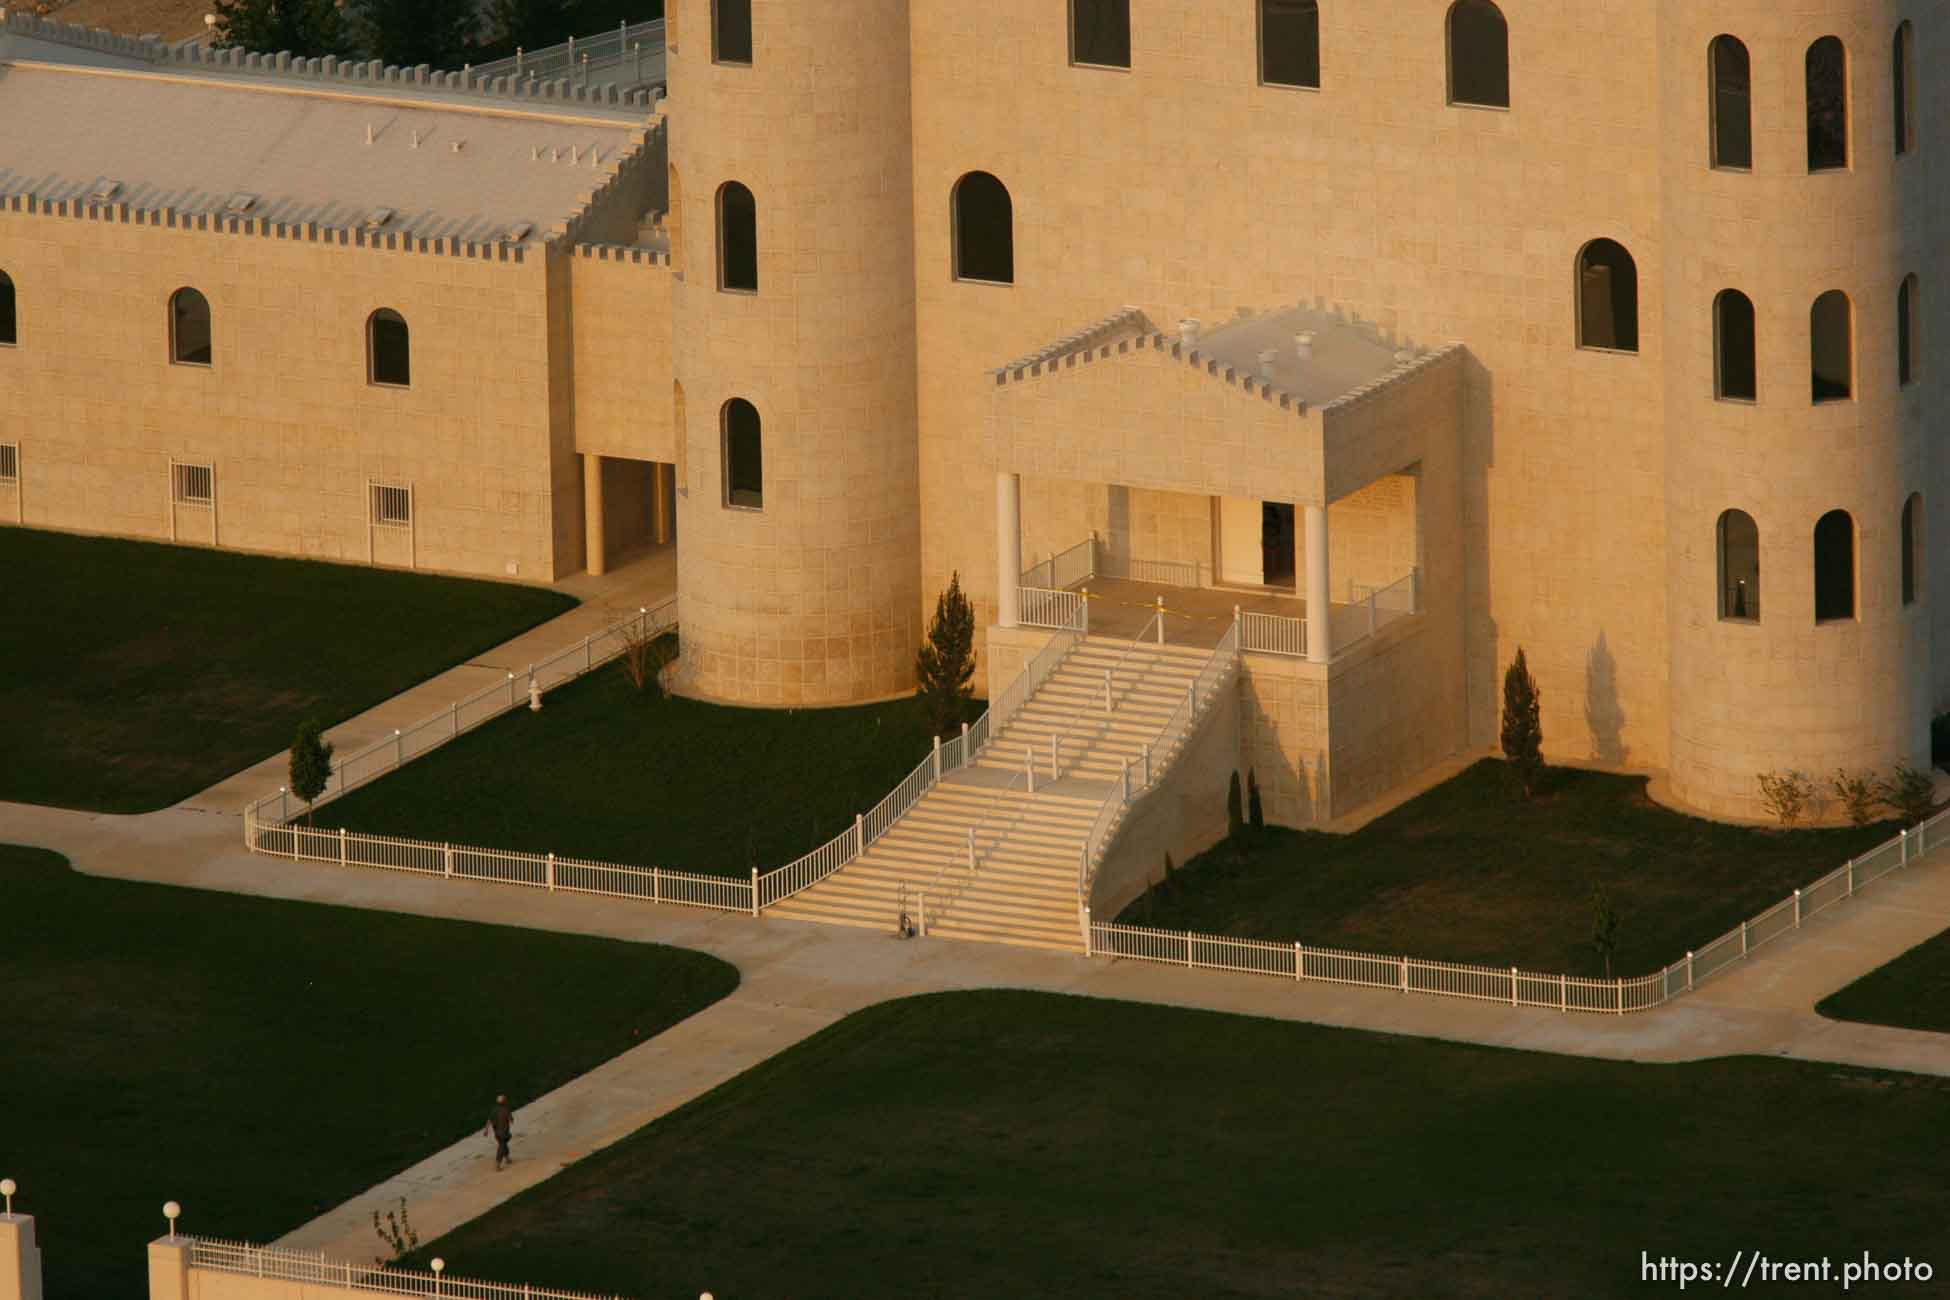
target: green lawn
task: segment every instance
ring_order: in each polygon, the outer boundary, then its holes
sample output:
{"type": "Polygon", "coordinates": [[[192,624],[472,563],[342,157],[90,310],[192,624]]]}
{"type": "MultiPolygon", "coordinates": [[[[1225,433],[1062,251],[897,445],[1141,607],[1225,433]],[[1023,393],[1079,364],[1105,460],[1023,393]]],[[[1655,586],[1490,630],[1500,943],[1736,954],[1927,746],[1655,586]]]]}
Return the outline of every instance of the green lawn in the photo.
{"type": "Polygon", "coordinates": [[[19,1181],[18,1209],[38,1217],[49,1297],[143,1295],[144,1243],[164,1227],[159,1208],[169,1198],[181,1201],[188,1231],[268,1241],[480,1127],[498,1090],[519,1106],[724,996],[738,984],[735,968],[702,954],[667,948],[85,877],[46,851],[0,846],[0,1172],[19,1181]]]}
{"type": "Polygon", "coordinates": [[[871,809],[928,753],[931,737],[915,700],[837,709],[743,709],[637,692],[619,663],[547,694],[542,712],[514,711],[318,811],[318,825],[734,876],[784,865],[849,826],[856,814],[871,809]]]}
{"type": "Polygon", "coordinates": [[[1056,1297],[1521,1296],[1641,1295],[1641,1251],[1725,1263],[1738,1248],[1782,1258],[1908,1253],[1946,1267],[1941,1135],[1950,1124],[1950,1081],[1751,1057],[1671,1067],[1575,1059],[1124,1003],[995,990],[905,999],[857,1013],[427,1247],[458,1274],[638,1296],[1056,1297]]]}
{"type": "Polygon", "coordinates": [[[1577,975],[1603,975],[1603,963],[1593,944],[1592,881],[1602,882],[1621,917],[1613,973],[1634,976],[1660,969],[1896,832],[1893,823],[1865,829],[1781,831],[1730,826],[1673,813],[1646,798],[1645,778],[1552,768],[1545,793],[1526,805],[1509,795],[1502,763],[1485,760],[1350,836],[1267,828],[1205,852],[1122,914],[1125,922],[1304,942],[1315,945],[1577,975]]]}
{"type": "Polygon", "coordinates": [[[33,723],[0,727],[0,799],[125,813],[147,811],[180,801],[288,746],[297,724],[309,715],[334,724],[574,606],[574,599],[546,590],[376,569],[0,527],[0,570],[17,576],[0,608],[0,716],[33,723]]]}
{"type": "Polygon", "coordinates": [[[1831,1018],[1950,1034],[1950,931],[1927,941],[1819,1002],[1815,1010],[1831,1018]]]}

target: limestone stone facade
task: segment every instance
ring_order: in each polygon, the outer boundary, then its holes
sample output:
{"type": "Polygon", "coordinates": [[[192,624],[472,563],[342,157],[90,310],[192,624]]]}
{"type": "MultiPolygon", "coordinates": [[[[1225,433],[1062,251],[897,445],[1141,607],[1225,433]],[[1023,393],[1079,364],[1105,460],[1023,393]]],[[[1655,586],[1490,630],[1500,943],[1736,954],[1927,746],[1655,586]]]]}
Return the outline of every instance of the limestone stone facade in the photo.
{"type": "MultiPolygon", "coordinates": [[[[0,441],[19,444],[18,516],[24,523],[553,581],[647,530],[677,539],[688,658],[702,694],[764,705],[837,704],[906,690],[926,612],[956,572],[1000,648],[987,676],[1033,652],[1037,633],[1012,627],[1014,573],[1094,535],[1118,564],[1168,563],[1202,586],[1293,586],[1329,629],[1341,604],[1414,574],[1416,618],[1341,654],[1249,657],[1239,739],[1281,820],[1327,821],[1456,748],[1494,743],[1502,671],[1521,646],[1541,682],[1547,756],[1669,772],[1675,797],[1711,814],[1758,815],[1756,772],[1926,765],[1930,711],[1950,706],[1950,665],[1933,662],[1936,633],[1950,634],[1942,432],[1946,185],[1946,0],[1469,0],[1506,27],[1507,104],[1452,103],[1451,0],[1319,4],[1317,87],[1264,84],[1258,0],[1128,0],[1128,67],[1073,64],[1070,6],[1045,0],[851,0],[840,7],[752,0],[749,59],[724,58],[712,0],[670,0],[667,99],[638,105],[555,102],[315,69],[197,67],[198,84],[386,99],[452,126],[467,114],[635,133],[593,170],[587,196],[533,192],[542,224],[526,242],[385,240],[149,216],[90,199],[86,145],[61,196],[0,184],[0,265],[17,287],[19,343],[0,347],[0,441]],[[980,171],[1007,193],[1008,273],[958,276],[958,184],[980,171]],[[194,283],[212,299],[218,361],[206,370],[169,365],[159,329],[170,292],[194,283]],[[1813,400],[1812,304],[1831,289],[1848,295],[1847,400],[1813,400]],[[380,305],[411,320],[415,377],[409,391],[365,384],[363,321],[380,305]],[[1852,613],[1816,619],[1816,521],[1846,511],[1848,584],[1852,613]],[[1754,304],[1754,396],[1723,395],[1722,290],[1754,304]],[[1721,519],[1737,509],[1759,528],[1754,604],[1728,617],[1721,519]],[[1844,166],[1810,167],[1811,106],[1838,83],[1844,166]],[[171,459],[215,466],[215,511],[170,505],[171,459]],[[413,534],[372,527],[370,485],[412,485],[413,534]],[[1613,306],[1629,300],[1636,338],[1616,339],[1590,305],[1596,276],[1613,306]],[[1719,159],[1716,122],[1745,110],[1751,156],[1719,159]],[[1810,78],[1817,43],[1835,37],[1845,57],[1839,79],[1810,78]],[[1717,37],[1739,40],[1747,72],[1715,82],[1717,37]],[[1909,378],[1899,375],[1898,289],[1910,275],[1909,378]],[[1631,270],[1588,260],[1595,240],[1620,245],[1631,270]],[[750,243],[755,290],[723,268],[750,243]],[[1288,572],[1260,555],[1284,525],[1288,572]]],[[[184,77],[170,57],[95,49],[133,78],[184,77]]],[[[534,187],[544,151],[507,149],[508,184],[534,187]]],[[[17,67],[56,55],[0,46],[17,67]]]]}

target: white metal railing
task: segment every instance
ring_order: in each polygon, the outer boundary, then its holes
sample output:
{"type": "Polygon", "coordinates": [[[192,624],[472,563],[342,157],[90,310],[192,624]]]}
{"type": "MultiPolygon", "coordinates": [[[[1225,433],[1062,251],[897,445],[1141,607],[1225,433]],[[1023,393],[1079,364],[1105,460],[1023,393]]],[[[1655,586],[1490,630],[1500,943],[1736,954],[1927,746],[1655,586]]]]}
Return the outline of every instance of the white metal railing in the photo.
{"type": "Polygon", "coordinates": [[[1383,588],[1351,583],[1349,605],[1337,607],[1330,613],[1335,622],[1332,649],[1336,655],[1360,643],[1395,621],[1420,611],[1420,573],[1419,568],[1383,588]]]}
{"type": "Polygon", "coordinates": [[[589,73],[636,59],[635,80],[642,81],[642,60],[662,55],[665,47],[665,21],[659,19],[637,24],[623,24],[615,31],[569,41],[534,51],[519,51],[515,56],[471,67],[472,74],[481,77],[511,76],[531,80],[550,80],[567,77],[586,87],[589,73]]]}
{"type": "Polygon", "coordinates": [[[1094,534],[1089,538],[1032,566],[1021,575],[1021,586],[1057,590],[1065,589],[1097,575],[1098,540],[1094,534]]]}
{"type": "Polygon", "coordinates": [[[999,697],[992,700],[989,708],[971,730],[979,732],[974,753],[985,748],[990,738],[999,736],[1009,720],[1081,641],[1087,632],[1086,614],[1080,605],[1076,621],[1058,628],[1059,635],[1051,640],[1014,679],[999,697]]]}
{"type": "Polygon", "coordinates": [[[1744,958],[1769,941],[1799,929],[1807,920],[1950,840],[1950,810],[1945,810],[1839,867],[1659,971],[1638,977],[1597,979],[1320,947],[1085,921],[1089,955],[1387,989],[1403,992],[1559,1010],[1619,1015],[1658,1008],[1744,958]]]}
{"type": "Polygon", "coordinates": [[[517,1284],[497,1283],[331,1258],[320,1252],[251,1244],[246,1242],[184,1236],[176,1239],[188,1245],[190,1269],[286,1281],[394,1296],[447,1297],[456,1300],[618,1300],[612,1296],[517,1284]]]}
{"type": "MultiPolygon", "coordinates": [[[[587,673],[620,656],[635,637],[664,635],[678,626],[678,597],[672,596],[533,665],[520,675],[509,671],[504,682],[492,685],[456,700],[441,711],[349,755],[335,757],[325,790],[312,806],[319,807],[529,701],[531,689],[543,693],[587,673]]],[[[281,789],[254,802],[249,808],[258,820],[290,821],[294,815],[289,790],[281,789]]]]}
{"type": "MultiPolygon", "coordinates": [[[[1114,714],[1118,693],[1116,687],[1117,681],[1131,655],[1155,636],[1158,646],[1164,643],[1165,613],[1161,602],[1158,610],[1139,630],[1119,656],[1103,673],[1103,707],[1101,715],[1093,708],[1080,711],[1079,716],[1060,732],[1050,735],[1049,746],[1050,781],[1058,780],[1062,775],[1061,752],[1079,730],[1091,725],[1101,730],[1107,718],[1114,714]]],[[[1033,771],[1041,756],[1031,751],[1027,759],[1033,771]]],[[[1088,750],[1087,744],[1076,747],[1080,755],[1088,750]]]]}
{"type": "Polygon", "coordinates": [[[1306,623],[1304,619],[1243,611],[1240,616],[1241,624],[1241,646],[1243,650],[1278,654],[1305,658],[1307,651],[1306,623]]]}
{"type": "Polygon", "coordinates": [[[1087,632],[1088,626],[1087,598],[1080,592],[1024,586],[1019,589],[1019,622],[1025,626],[1062,629],[1074,628],[1087,632]]]}
{"type": "Polygon", "coordinates": [[[1201,588],[1207,586],[1208,568],[1202,561],[1156,560],[1108,554],[1100,562],[1098,572],[1102,577],[1178,587],[1201,588]]]}

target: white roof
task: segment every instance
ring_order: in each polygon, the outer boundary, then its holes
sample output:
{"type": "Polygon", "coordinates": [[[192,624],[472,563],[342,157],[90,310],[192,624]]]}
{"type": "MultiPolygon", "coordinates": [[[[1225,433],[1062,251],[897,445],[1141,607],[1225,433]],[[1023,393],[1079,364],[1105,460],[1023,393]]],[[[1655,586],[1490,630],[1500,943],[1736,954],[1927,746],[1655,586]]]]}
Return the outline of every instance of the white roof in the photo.
{"type": "Polygon", "coordinates": [[[179,69],[161,70],[98,51],[61,48],[59,60],[33,61],[39,41],[0,32],[0,196],[31,194],[47,200],[86,199],[105,181],[120,182],[113,201],[197,213],[222,213],[237,194],[256,195],[248,216],[355,227],[377,208],[396,213],[383,229],[428,238],[496,239],[517,223],[542,231],[576,214],[618,159],[642,147],[644,115],[579,103],[497,102],[387,85],[320,83],[179,69]]]}

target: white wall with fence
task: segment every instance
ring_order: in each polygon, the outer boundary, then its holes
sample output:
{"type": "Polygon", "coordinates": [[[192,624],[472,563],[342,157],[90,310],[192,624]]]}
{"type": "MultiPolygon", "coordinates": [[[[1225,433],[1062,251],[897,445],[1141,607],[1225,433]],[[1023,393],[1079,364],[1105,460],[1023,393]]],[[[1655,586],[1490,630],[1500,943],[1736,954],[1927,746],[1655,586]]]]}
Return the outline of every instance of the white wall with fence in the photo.
{"type": "Polygon", "coordinates": [[[320,1252],[177,1234],[154,1241],[150,1247],[150,1300],[323,1300],[328,1296],[384,1295],[406,1297],[440,1297],[444,1300],[620,1300],[617,1296],[515,1283],[503,1283],[449,1275],[442,1260],[439,1272],[333,1258],[320,1252]]]}

